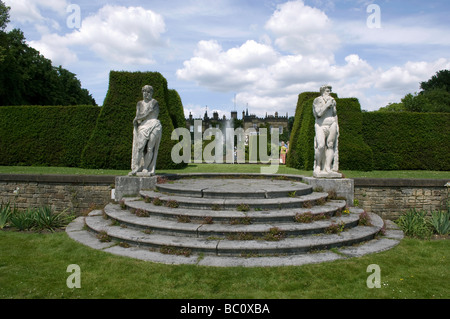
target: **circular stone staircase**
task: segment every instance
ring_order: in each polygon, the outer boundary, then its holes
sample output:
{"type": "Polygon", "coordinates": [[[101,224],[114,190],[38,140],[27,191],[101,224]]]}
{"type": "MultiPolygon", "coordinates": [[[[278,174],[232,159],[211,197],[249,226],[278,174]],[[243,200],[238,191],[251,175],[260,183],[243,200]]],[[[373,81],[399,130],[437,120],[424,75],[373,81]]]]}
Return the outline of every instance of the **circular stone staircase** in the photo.
{"type": "Polygon", "coordinates": [[[346,200],[333,198],[331,194],[313,190],[311,186],[301,182],[281,178],[182,178],[157,184],[154,190],[141,191],[139,197],[125,198],[118,203],[110,203],[102,210],[95,210],[85,217],[80,217],[70,224],[66,230],[70,237],[88,246],[115,254],[166,264],[193,264],[209,266],[273,266],[298,265],[349,258],[386,250],[396,245],[404,235],[393,223],[383,220],[375,214],[367,214],[361,209],[347,206],[346,200]]]}

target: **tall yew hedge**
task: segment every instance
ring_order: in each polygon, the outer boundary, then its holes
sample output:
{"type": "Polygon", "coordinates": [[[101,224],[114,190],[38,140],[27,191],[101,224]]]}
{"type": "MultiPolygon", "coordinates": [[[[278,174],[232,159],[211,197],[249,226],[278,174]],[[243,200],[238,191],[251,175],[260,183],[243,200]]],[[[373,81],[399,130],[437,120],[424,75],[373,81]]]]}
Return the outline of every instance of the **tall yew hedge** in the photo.
{"type": "Polygon", "coordinates": [[[1,106],[0,111],[0,165],[11,166],[20,165],[33,166],[52,166],[75,167],[79,165],[81,158],[81,153],[95,127],[97,117],[100,112],[100,108],[95,106],[1,106]]]}
{"type": "Polygon", "coordinates": [[[450,170],[450,113],[422,113],[400,112],[391,113],[373,112],[362,113],[364,130],[363,131],[364,139],[373,151],[374,165],[374,169],[379,170],[450,170]]]}
{"type": "MultiPolygon", "coordinates": [[[[339,125],[340,129],[339,148],[340,169],[345,170],[444,170],[450,170],[450,117],[450,113],[374,112],[361,112],[361,108],[358,100],[354,98],[339,99],[334,95],[336,99],[339,125]]],[[[287,159],[287,166],[304,170],[312,170],[314,159],[314,125],[315,121],[312,110],[313,99],[321,95],[317,92],[306,92],[299,95],[293,129],[291,133],[290,147],[287,159]]]]}
{"type": "MultiPolygon", "coordinates": [[[[286,160],[286,165],[298,169],[304,169],[304,155],[303,153],[304,147],[299,137],[303,119],[304,114],[303,109],[305,103],[309,100],[317,97],[321,94],[317,92],[304,92],[299,95],[296,107],[294,122],[291,133],[290,137],[289,146],[289,153],[286,160]]],[[[332,95],[336,98],[336,94],[332,95]]]]}
{"type": "Polygon", "coordinates": [[[171,141],[171,135],[176,125],[173,121],[178,121],[182,107],[181,100],[177,94],[169,92],[166,79],[158,72],[120,72],[110,71],[109,87],[106,98],[92,135],[83,151],[82,156],[81,166],[86,168],[130,169],[131,165],[132,142],[133,138],[133,122],[136,112],[136,103],[142,99],[142,86],[151,85],[154,90],[153,98],[158,101],[160,109],[159,117],[163,130],[156,168],[160,169],[181,168],[187,164],[174,164],[171,158],[171,149],[178,141],[171,141]]]}

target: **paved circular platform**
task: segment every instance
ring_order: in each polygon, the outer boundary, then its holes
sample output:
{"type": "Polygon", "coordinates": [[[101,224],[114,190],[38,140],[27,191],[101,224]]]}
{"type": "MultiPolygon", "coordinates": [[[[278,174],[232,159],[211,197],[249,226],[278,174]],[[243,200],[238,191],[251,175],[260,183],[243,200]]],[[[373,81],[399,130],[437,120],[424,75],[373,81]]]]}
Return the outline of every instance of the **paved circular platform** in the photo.
{"type": "Polygon", "coordinates": [[[246,178],[223,179],[217,178],[198,178],[194,179],[181,179],[162,184],[158,184],[157,187],[160,191],[177,194],[183,194],[191,196],[200,197],[257,198],[274,198],[281,197],[305,195],[312,192],[312,187],[304,183],[293,181],[271,179],[261,178],[262,179],[246,178]]]}

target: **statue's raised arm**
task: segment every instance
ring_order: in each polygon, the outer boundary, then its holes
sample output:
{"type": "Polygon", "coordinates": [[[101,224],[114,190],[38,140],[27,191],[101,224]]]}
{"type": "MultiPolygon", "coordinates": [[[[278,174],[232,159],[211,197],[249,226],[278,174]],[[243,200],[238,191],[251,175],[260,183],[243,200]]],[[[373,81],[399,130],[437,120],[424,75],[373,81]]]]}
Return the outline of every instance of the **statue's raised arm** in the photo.
{"type": "Polygon", "coordinates": [[[338,145],[339,129],[337,116],[336,101],[331,95],[331,86],[325,85],[320,88],[321,95],[313,101],[313,111],[315,118],[315,137],[314,144],[315,150],[314,173],[314,177],[325,177],[334,178],[343,176],[338,171],[339,164],[338,153],[338,145]]]}

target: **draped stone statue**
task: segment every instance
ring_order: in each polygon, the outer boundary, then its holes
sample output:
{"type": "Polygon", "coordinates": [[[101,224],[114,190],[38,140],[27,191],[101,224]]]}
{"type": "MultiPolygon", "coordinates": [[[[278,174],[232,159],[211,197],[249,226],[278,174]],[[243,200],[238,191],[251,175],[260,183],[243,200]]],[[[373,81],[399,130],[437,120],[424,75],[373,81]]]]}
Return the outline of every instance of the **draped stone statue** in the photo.
{"type": "Polygon", "coordinates": [[[331,94],[332,86],[325,85],[320,88],[321,96],[315,99],[313,103],[313,111],[315,118],[315,138],[314,142],[315,152],[314,170],[313,177],[338,178],[342,177],[342,174],[338,173],[339,166],[338,145],[339,130],[336,105],[335,99],[329,94],[331,94]]]}
{"type": "Polygon", "coordinates": [[[160,121],[158,120],[159,110],[158,102],[152,98],[153,94],[153,88],[147,85],[142,88],[143,100],[138,102],[137,105],[136,117],[133,121],[134,130],[133,131],[133,139],[131,171],[128,175],[150,176],[155,174],[155,169],[158,152],[162,134],[162,127],[160,121]]]}

